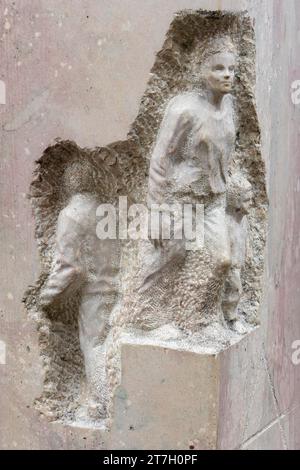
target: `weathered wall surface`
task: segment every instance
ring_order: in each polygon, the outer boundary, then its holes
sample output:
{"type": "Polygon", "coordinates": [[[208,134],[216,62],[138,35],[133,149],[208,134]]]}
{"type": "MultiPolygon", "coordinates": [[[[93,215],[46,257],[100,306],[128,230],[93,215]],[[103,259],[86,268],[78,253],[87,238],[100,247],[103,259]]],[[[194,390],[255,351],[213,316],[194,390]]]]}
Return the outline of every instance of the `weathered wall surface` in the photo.
{"type": "Polygon", "coordinates": [[[221,420],[218,436],[219,448],[300,448],[299,419],[300,391],[300,366],[292,363],[293,341],[300,340],[299,293],[300,270],[299,255],[300,202],[299,131],[300,106],[293,105],[291,98],[291,83],[300,77],[300,62],[297,50],[300,46],[300,33],[297,29],[300,18],[300,4],[298,0],[236,0],[232,1],[176,0],[162,2],[158,0],[93,0],[68,2],[64,0],[35,0],[14,2],[1,0],[0,4],[1,78],[7,85],[6,105],[0,105],[1,135],[0,237],[1,259],[0,281],[1,285],[0,340],[6,342],[6,364],[0,365],[0,448],[102,448],[105,444],[99,434],[48,423],[35,412],[31,403],[40,393],[43,379],[34,324],[27,317],[21,301],[25,288],[37,278],[39,266],[33,232],[33,221],[29,204],[25,197],[32,177],[33,163],[41,154],[44,148],[57,137],[73,139],[81,146],[91,147],[126,138],[129,127],[135,117],[156,52],[161,46],[174,13],[182,8],[194,8],[247,10],[254,19],[257,38],[257,102],[262,131],[263,153],[267,164],[270,205],[268,247],[266,257],[265,290],[261,313],[262,325],[257,333],[223,356],[221,388],[224,392],[219,404],[221,420]]]}

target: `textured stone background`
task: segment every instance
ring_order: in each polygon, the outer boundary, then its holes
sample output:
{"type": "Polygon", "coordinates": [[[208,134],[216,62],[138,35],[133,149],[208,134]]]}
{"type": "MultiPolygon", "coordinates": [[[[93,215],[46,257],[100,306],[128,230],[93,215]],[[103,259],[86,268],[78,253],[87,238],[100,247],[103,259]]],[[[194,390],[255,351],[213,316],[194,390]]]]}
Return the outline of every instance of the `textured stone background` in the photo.
{"type": "Polygon", "coordinates": [[[182,8],[194,8],[248,10],[254,19],[257,37],[257,102],[262,129],[263,151],[267,166],[270,207],[268,248],[266,259],[265,290],[261,316],[262,326],[255,336],[251,336],[223,356],[221,387],[224,392],[220,405],[220,425],[218,438],[219,448],[300,448],[300,365],[296,366],[291,361],[293,341],[300,340],[300,286],[299,239],[300,219],[299,202],[300,188],[299,129],[300,107],[293,104],[291,98],[291,83],[300,77],[300,4],[299,0],[164,0],[72,0],[0,0],[1,80],[5,81],[7,89],[7,105],[0,105],[1,138],[0,233],[0,283],[1,287],[0,340],[6,342],[7,354],[6,365],[0,365],[0,448],[100,448],[105,445],[98,433],[49,424],[32,409],[32,402],[41,392],[42,372],[38,351],[35,325],[27,319],[21,300],[24,291],[38,276],[39,266],[33,232],[33,223],[29,202],[24,198],[30,183],[34,160],[40,156],[44,148],[56,137],[74,139],[81,147],[99,145],[125,138],[130,125],[135,118],[156,52],[160,49],[174,13],[182,8]]]}

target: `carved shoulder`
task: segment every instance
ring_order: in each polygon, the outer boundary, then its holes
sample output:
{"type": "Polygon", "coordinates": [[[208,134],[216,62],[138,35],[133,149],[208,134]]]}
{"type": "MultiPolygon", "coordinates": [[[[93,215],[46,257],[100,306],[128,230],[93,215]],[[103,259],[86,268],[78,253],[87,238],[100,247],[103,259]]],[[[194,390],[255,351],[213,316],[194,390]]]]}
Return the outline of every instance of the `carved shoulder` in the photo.
{"type": "Polygon", "coordinates": [[[195,105],[195,95],[191,93],[181,94],[177,95],[170,100],[166,109],[165,116],[175,117],[179,122],[186,123],[191,119],[194,105],[195,105]]]}

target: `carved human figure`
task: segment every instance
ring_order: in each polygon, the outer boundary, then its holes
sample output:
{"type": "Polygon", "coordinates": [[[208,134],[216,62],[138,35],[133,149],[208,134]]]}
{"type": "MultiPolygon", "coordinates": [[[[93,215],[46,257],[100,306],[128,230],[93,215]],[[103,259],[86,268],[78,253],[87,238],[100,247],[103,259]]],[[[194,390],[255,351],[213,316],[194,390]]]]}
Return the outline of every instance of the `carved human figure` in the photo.
{"type": "Polygon", "coordinates": [[[105,416],[107,396],[105,362],[106,340],[110,325],[110,315],[117,299],[117,280],[119,261],[119,254],[117,242],[109,239],[99,240],[96,234],[96,211],[100,202],[96,194],[90,194],[91,188],[96,187],[93,178],[93,169],[89,167],[88,163],[81,165],[75,163],[70,165],[65,171],[64,184],[69,196],[68,204],[60,213],[57,221],[55,251],[51,271],[41,293],[40,300],[42,306],[53,305],[57,300],[71,296],[76,292],[80,294],[79,317],[79,334],[80,344],[84,359],[86,383],[81,398],[81,407],[77,414],[78,419],[96,420],[105,416]]]}
{"type": "Polygon", "coordinates": [[[243,177],[239,175],[235,175],[231,178],[227,194],[227,223],[229,235],[231,254],[231,264],[229,272],[225,282],[225,287],[222,302],[222,307],[225,319],[230,323],[234,329],[240,329],[238,322],[238,316],[237,307],[241,297],[242,293],[241,273],[245,263],[247,251],[247,244],[248,226],[247,215],[251,204],[252,194],[252,188],[250,183],[243,177]]]}
{"type": "MultiPolygon", "coordinates": [[[[208,47],[200,71],[201,91],[192,91],[175,96],[169,103],[164,115],[150,162],[148,200],[148,205],[167,203],[193,203],[204,204],[204,248],[210,257],[210,274],[205,281],[205,301],[208,307],[219,302],[220,312],[221,292],[231,264],[230,242],[226,218],[226,194],[229,164],[233,153],[236,135],[233,104],[231,94],[234,80],[236,60],[235,48],[228,37],[214,39],[208,47]]],[[[143,283],[149,287],[149,279],[155,279],[156,274],[164,268],[167,259],[163,255],[164,245],[170,254],[167,261],[170,262],[170,257],[182,255],[183,243],[172,241],[172,250],[169,242],[163,242],[158,248],[156,244],[148,245],[147,250],[152,250],[152,255],[147,257],[154,259],[155,263],[150,262],[143,277],[143,283]]]]}

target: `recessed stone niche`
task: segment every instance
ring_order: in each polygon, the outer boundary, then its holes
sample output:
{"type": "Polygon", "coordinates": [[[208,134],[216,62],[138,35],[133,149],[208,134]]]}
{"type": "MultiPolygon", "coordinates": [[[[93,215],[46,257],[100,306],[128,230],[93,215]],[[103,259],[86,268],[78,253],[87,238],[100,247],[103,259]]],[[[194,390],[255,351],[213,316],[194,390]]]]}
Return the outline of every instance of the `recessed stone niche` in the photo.
{"type": "Polygon", "coordinates": [[[75,142],[58,140],[47,148],[37,162],[30,191],[41,263],[41,274],[35,285],[27,290],[24,300],[30,317],[36,321],[44,370],[43,394],[35,400],[37,409],[51,420],[65,425],[96,429],[107,438],[110,448],[216,448],[222,355],[229,349],[243,342],[258,326],[263,273],[267,201],[265,185],[265,170],[260,149],[260,133],[255,104],[255,40],[252,22],[246,13],[206,11],[180,11],[174,18],[161,50],[157,54],[137,116],[129,131],[127,140],[109,143],[93,149],[82,149],[75,142]],[[97,235],[97,208],[103,203],[116,210],[116,224],[120,225],[120,197],[127,197],[127,205],[142,204],[149,209],[152,204],[199,204],[204,208],[203,245],[195,249],[187,248],[186,239],[142,239],[100,239],[97,235]]]}

